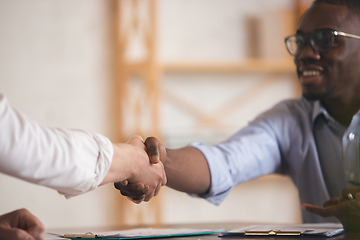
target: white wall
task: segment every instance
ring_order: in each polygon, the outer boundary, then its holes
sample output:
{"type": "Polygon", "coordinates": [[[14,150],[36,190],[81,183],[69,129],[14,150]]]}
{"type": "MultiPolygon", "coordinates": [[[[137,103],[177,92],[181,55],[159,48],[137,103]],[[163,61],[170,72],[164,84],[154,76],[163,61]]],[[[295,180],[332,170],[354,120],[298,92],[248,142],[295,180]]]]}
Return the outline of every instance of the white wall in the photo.
{"type": "MultiPolygon", "coordinates": [[[[0,0],[0,91],[6,94],[12,104],[30,117],[46,125],[59,127],[88,129],[111,137],[110,116],[110,95],[111,91],[109,35],[109,2],[104,0],[0,0]]],[[[289,8],[289,0],[268,1],[264,0],[249,1],[227,0],[160,0],[158,5],[159,15],[159,56],[162,61],[189,60],[236,60],[245,58],[246,46],[244,36],[244,15],[260,13],[263,9],[289,8]]],[[[267,179],[261,179],[237,187],[220,207],[212,206],[201,199],[191,198],[185,194],[164,188],[163,199],[163,221],[171,223],[198,221],[225,221],[232,220],[257,221],[298,222],[300,218],[296,190],[287,178],[273,176],[267,179]]],[[[0,174],[0,214],[22,207],[26,207],[43,221],[48,228],[83,226],[107,226],[116,224],[118,212],[113,211],[117,198],[112,186],[105,186],[85,195],[67,200],[52,190],[26,183],[0,174]]],[[[194,119],[178,110],[166,97],[162,103],[161,120],[165,143],[171,147],[179,147],[193,140],[209,140],[209,144],[219,141],[243,126],[256,114],[279,100],[293,96],[294,84],[290,76],[282,76],[273,88],[227,119],[228,127],[224,134],[210,139],[185,131],[192,126],[194,119]]],[[[163,79],[165,88],[177,91],[191,101],[211,111],[228,97],[241,93],[263,76],[259,75],[219,74],[166,74],[163,79]]]]}
{"type": "MultiPolygon", "coordinates": [[[[111,130],[109,124],[110,99],[109,48],[108,7],[105,1],[67,0],[63,1],[51,0],[16,0],[12,1],[0,0],[0,91],[4,93],[12,104],[31,118],[49,126],[89,129],[111,137],[111,130]]],[[[26,183],[0,174],[0,214],[22,207],[26,207],[37,216],[49,227],[57,227],[77,225],[85,226],[90,225],[110,225],[116,218],[106,206],[113,205],[114,198],[108,197],[113,191],[111,186],[102,188],[86,195],[67,200],[52,190],[26,183]]]]}
{"type": "MultiPolygon", "coordinates": [[[[159,0],[159,36],[160,58],[165,61],[189,61],[204,60],[212,62],[238,60],[246,57],[248,39],[246,21],[249,17],[260,16],[266,12],[276,11],[290,9],[293,5],[293,0],[255,0],[251,1],[237,0],[227,0],[223,1],[215,0],[159,0]]],[[[275,27],[274,31],[278,30],[275,27]]]]}

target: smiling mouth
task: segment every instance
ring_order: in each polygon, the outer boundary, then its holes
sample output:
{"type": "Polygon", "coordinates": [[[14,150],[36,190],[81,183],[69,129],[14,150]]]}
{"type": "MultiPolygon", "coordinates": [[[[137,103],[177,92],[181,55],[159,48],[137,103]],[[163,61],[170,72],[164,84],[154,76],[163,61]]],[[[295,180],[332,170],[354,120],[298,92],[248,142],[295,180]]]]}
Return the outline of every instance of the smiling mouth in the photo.
{"type": "Polygon", "coordinates": [[[319,76],[321,74],[320,71],[316,70],[304,70],[301,75],[305,77],[310,77],[319,76]]]}

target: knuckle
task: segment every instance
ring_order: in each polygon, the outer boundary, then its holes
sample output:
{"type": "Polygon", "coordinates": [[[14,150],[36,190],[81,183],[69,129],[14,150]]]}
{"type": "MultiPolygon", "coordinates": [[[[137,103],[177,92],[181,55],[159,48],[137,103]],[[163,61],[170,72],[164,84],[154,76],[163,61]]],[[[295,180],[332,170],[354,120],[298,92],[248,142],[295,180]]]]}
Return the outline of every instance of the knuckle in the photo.
{"type": "Polygon", "coordinates": [[[20,229],[14,232],[14,240],[18,240],[25,239],[29,236],[28,235],[26,232],[22,231],[20,229]]]}

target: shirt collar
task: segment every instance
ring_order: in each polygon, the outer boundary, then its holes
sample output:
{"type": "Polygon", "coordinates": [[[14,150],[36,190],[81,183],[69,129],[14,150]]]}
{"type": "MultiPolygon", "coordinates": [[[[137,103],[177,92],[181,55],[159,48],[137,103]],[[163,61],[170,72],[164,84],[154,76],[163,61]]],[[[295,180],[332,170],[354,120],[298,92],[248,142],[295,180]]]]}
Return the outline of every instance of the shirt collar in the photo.
{"type": "Polygon", "coordinates": [[[319,102],[318,100],[314,102],[312,114],[312,122],[314,123],[316,119],[319,115],[324,114],[324,111],[327,111],[321,106],[320,101],[319,102]]]}
{"type": "MultiPolygon", "coordinates": [[[[317,117],[321,115],[325,115],[323,116],[329,121],[337,123],[337,122],[327,111],[321,104],[319,100],[317,100],[313,102],[312,120],[313,124],[314,123],[317,117]]],[[[353,116],[353,120],[356,116],[356,118],[360,118],[360,110],[353,116]]]]}
{"type": "Polygon", "coordinates": [[[321,104],[318,100],[314,102],[312,116],[312,122],[314,123],[317,118],[321,115],[323,115],[326,121],[329,122],[331,122],[340,125],[327,111],[321,104]]]}

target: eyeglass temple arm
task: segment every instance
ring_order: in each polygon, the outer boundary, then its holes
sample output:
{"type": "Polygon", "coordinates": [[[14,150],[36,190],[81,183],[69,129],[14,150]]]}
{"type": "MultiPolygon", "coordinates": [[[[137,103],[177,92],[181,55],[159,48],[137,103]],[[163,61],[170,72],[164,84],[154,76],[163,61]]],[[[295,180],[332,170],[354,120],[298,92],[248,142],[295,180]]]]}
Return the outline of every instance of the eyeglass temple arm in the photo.
{"type": "Polygon", "coordinates": [[[334,34],[337,35],[347,37],[358,39],[360,39],[360,36],[352,34],[344,33],[345,32],[334,31],[334,34]]]}

